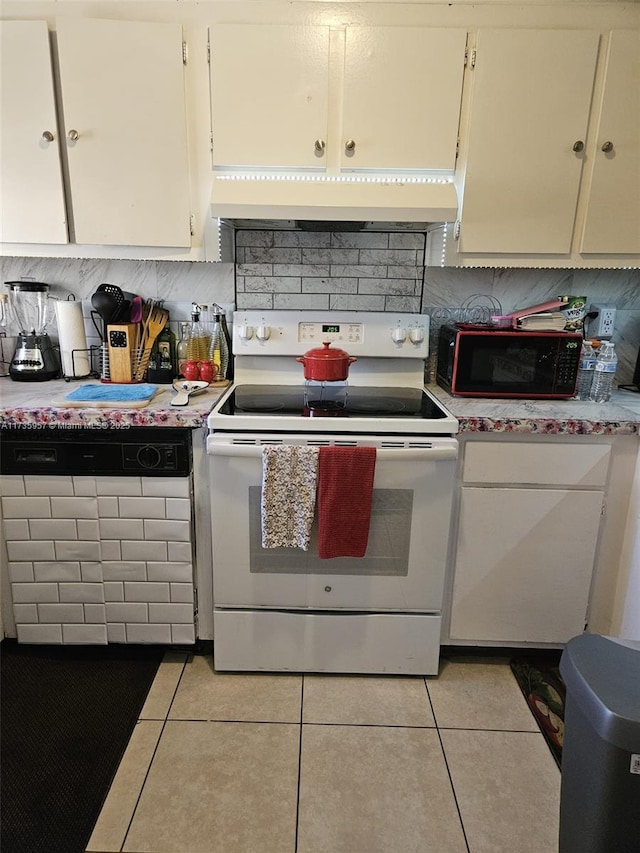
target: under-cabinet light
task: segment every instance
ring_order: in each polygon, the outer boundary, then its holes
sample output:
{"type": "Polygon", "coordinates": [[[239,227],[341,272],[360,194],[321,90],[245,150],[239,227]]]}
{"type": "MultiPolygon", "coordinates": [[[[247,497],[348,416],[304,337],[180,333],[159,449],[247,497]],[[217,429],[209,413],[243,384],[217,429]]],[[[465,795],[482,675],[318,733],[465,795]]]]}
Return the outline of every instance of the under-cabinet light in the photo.
{"type": "Polygon", "coordinates": [[[372,183],[387,184],[391,183],[404,184],[410,183],[415,184],[452,184],[454,179],[447,177],[407,176],[354,176],[332,175],[300,175],[278,174],[227,174],[215,176],[217,180],[234,181],[283,181],[298,182],[302,181],[313,182],[372,183]]]}

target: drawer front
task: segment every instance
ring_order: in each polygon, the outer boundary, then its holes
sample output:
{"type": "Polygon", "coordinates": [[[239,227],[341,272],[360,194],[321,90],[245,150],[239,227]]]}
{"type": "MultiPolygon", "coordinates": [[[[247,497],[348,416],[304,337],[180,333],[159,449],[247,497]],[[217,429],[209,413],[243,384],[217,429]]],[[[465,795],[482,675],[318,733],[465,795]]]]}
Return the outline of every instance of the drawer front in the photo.
{"type": "Polygon", "coordinates": [[[511,483],[515,484],[602,487],[606,483],[611,450],[610,446],[601,444],[573,445],[568,443],[498,442],[468,442],[465,451],[463,477],[465,483],[511,483]]]}
{"type": "Polygon", "coordinates": [[[299,612],[214,610],[214,662],[216,670],[308,672],[437,675],[438,671],[441,619],[438,615],[305,613],[299,612]]]}

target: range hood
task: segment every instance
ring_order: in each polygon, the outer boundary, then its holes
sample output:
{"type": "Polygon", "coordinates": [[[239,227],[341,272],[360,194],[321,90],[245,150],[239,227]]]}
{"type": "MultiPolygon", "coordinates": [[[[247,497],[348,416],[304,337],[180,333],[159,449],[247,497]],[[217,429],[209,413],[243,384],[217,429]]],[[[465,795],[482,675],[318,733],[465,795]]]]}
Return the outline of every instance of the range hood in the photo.
{"type": "Polygon", "coordinates": [[[213,217],[227,220],[273,220],[348,223],[366,223],[393,223],[400,227],[405,223],[428,223],[453,221],[457,218],[458,206],[457,194],[452,179],[447,177],[426,177],[369,175],[259,174],[238,173],[215,175],[211,199],[211,212],[213,217]]]}

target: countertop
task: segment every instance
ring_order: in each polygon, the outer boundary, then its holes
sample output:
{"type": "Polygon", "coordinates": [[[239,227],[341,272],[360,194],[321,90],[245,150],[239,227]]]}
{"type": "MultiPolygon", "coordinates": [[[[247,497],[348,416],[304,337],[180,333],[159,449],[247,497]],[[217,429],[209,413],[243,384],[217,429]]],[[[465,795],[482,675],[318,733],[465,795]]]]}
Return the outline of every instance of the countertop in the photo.
{"type": "MultiPolygon", "coordinates": [[[[437,385],[428,385],[429,389],[458,420],[460,433],[479,432],[596,435],[637,435],[640,431],[640,394],[616,390],[608,403],[602,404],[572,400],[508,400],[453,397],[437,385]]],[[[187,407],[174,407],[169,404],[175,392],[171,386],[162,386],[148,407],[136,409],[118,407],[108,408],[69,408],[62,404],[63,397],[81,383],[56,380],[41,383],[17,382],[4,377],[0,382],[0,428],[32,428],[56,426],[82,426],[99,428],[137,426],[178,427],[196,428],[205,425],[208,413],[224,391],[225,387],[213,386],[191,399],[187,407]]]]}
{"type": "Polygon", "coordinates": [[[434,383],[427,387],[459,421],[459,433],[480,432],[506,433],[598,435],[631,435],[640,433],[640,394],[615,389],[609,402],[602,404],[576,400],[487,399],[454,397],[434,383]]]}
{"type": "Polygon", "coordinates": [[[0,381],[0,428],[31,428],[59,426],[63,427],[122,428],[137,426],[198,428],[204,425],[209,412],[226,388],[219,386],[211,386],[204,391],[190,398],[188,405],[183,407],[171,406],[170,402],[175,393],[171,385],[159,385],[157,393],[146,408],[126,408],[122,405],[105,408],[75,408],[65,407],[62,401],[67,394],[83,384],[93,384],[99,380],[68,382],[61,380],[53,380],[45,382],[18,382],[3,377],[0,381]]]}

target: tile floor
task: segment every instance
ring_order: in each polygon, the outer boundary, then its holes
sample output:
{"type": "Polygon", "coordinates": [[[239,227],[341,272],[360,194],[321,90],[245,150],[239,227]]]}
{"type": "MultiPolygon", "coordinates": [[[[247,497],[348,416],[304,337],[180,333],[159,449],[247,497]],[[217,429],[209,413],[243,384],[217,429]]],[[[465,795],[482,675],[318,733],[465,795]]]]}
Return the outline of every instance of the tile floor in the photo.
{"type": "Polygon", "coordinates": [[[214,673],[210,656],[191,656],[170,652],[161,665],[88,846],[92,853],[441,853],[552,853],[557,850],[560,774],[511,673],[507,660],[457,658],[443,660],[439,678],[214,673]]]}

